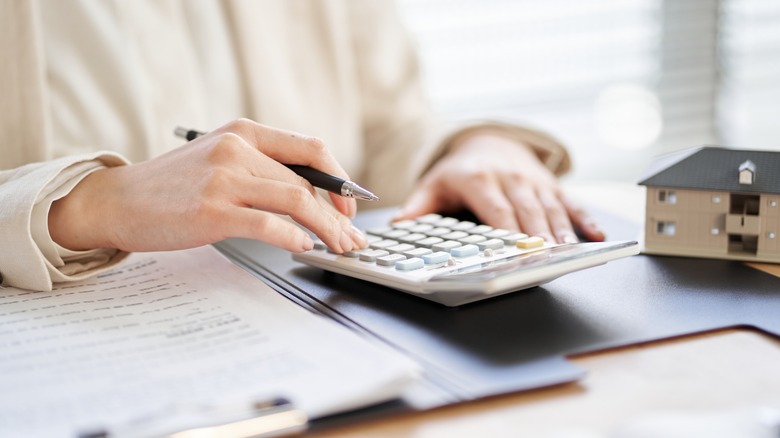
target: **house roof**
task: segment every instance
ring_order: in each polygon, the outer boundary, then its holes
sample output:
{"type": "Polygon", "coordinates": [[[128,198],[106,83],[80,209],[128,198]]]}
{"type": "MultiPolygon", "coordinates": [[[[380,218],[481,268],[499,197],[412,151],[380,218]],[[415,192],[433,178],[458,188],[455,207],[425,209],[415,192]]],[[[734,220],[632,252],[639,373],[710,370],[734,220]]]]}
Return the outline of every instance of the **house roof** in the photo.
{"type": "Polygon", "coordinates": [[[647,176],[638,184],[649,186],[732,192],[780,193],[780,151],[765,151],[734,149],[707,146],[688,150],[662,157],[651,168],[647,176]],[[748,160],[755,164],[755,179],[752,185],[739,184],[739,166],[748,160]]]}

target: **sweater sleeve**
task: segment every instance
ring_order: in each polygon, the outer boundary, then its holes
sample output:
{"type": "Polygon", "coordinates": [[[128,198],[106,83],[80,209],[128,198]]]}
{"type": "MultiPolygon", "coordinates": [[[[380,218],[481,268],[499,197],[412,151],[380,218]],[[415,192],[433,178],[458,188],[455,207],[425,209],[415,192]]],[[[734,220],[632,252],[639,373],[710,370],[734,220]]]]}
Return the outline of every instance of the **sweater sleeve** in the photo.
{"type": "Polygon", "coordinates": [[[46,162],[32,163],[21,167],[0,172],[0,222],[4,225],[0,230],[0,273],[3,285],[35,290],[51,290],[53,282],[80,280],[111,268],[126,257],[127,253],[111,249],[96,249],[85,251],[71,251],[61,247],[52,240],[48,230],[48,213],[53,202],[65,196],[86,176],[100,168],[128,164],[121,156],[108,152],[98,152],[62,158],[46,162]]]}

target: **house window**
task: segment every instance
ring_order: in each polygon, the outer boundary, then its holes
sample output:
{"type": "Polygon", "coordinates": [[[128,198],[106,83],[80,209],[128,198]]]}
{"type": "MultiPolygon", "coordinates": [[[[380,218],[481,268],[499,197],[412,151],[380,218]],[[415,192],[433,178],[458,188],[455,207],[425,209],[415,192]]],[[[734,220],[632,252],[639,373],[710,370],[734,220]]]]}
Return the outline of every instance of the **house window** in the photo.
{"type": "Polygon", "coordinates": [[[676,233],[676,223],[672,221],[658,221],[656,224],[656,233],[660,235],[670,236],[674,236],[676,233]]]}
{"type": "Polygon", "coordinates": [[[658,200],[660,203],[671,204],[676,204],[677,200],[676,193],[674,190],[659,190],[658,195],[658,200]]]}

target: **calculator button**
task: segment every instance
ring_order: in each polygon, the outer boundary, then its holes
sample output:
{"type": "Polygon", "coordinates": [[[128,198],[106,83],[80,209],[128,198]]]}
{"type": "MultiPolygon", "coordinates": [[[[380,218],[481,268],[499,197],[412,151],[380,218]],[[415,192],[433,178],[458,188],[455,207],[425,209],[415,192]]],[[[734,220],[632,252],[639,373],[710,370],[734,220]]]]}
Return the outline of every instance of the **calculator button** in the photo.
{"type": "Polygon", "coordinates": [[[384,250],[370,250],[360,254],[359,257],[360,260],[366,262],[375,262],[378,257],[389,255],[389,252],[384,250]]]}
{"type": "Polygon", "coordinates": [[[376,258],[376,265],[387,266],[394,266],[396,262],[406,260],[406,257],[401,254],[392,254],[380,257],[376,258]]]}
{"type": "Polygon", "coordinates": [[[422,247],[430,248],[434,245],[443,242],[444,240],[440,238],[436,237],[427,237],[427,238],[416,241],[415,244],[422,247]]]}
{"type": "Polygon", "coordinates": [[[411,243],[427,238],[428,236],[418,233],[413,233],[401,237],[397,240],[399,240],[403,242],[411,243]]]}
{"type": "Polygon", "coordinates": [[[342,256],[350,258],[358,258],[358,257],[362,251],[363,252],[365,250],[359,250],[355,251],[349,251],[342,253],[342,256]]]}
{"type": "Polygon", "coordinates": [[[367,234],[366,237],[366,239],[369,244],[372,243],[377,242],[384,239],[382,237],[375,235],[367,234]]]}
{"type": "Polygon", "coordinates": [[[436,226],[440,227],[449,228],[459,223],[460,222],[456,219],[451,217],[445,217],[436,222],[435,223],[436,226]]]}
{"type": "Polygon", "coordinates": [[[444,235],[440,236],[441,237],[448,240],[459,240],[469,236],[469,234],[465,232],[461,231],[455,231],[444,235]]]}
{"type": "Polygon", "coordinates": [[[483,251],[488,250],[486,249],[495,250],[502,249],[504,246],[504,242],[500,239],[491,239],[483,241],[477,243],[478,248],[483,251]]]}
{"type": "Polygon", "coordinates": [[[417,225],[417,222],[413,220],[400,220],[402,221],[395,222],[391,224],[393,228],[398,229],[408,229],[417,225]]]}
{"type": "Polygon", "coordinates": [[[417,218],[417,222],[422,223],[432,224],[442,219],[442,216],[438,214],[428,214],[417,218]]]}
{"type": "Polygon", "coordinates": [[[391,253],[395,253],[399,254],[404,252],[409,251],[415,248],[415,246],[410,244],[404,243],[403,243],[395,245],[384,248],[385,249],[391,253]]]}
{"type": "Polygon", "coordinates": [[[434,244],[431,249],[435,251],[440,251],[451,252],[452,249],[462,246],[460,242],[448,240],[440,243],[434,244]]]}
{"type": "Polygon", "coordinates": [[[473,222],[467,221],[463,221],[459,223],[450,227],[453,231],[468,231],[474,228],[477,225],[473,222]]]}
{"type": "MultiPolygon", "coordinates": [[[[462,243],[467,244],[474,244],[488,239],[484,236],[480,235],[470,235],[458,240],[462,243]]],[[[502,244],[503,246],[503,241],[502,244]]]]}
{"type": "Polygon", "coordinates": [[[439,237],[450,233],[453,231],[448,228],[447,228],[438,227],[433,229],[426,232],[425,232],[428,236],[435,237],[439,237]]]}
{"type": "Polygon", "coordinates": [[[384,237],[388,239],[398,239],[402,237],[410,234],[410,232],[406,230],[401,229],[397,229],[385,233],[383,236],[384,237]]]}
{"type": "Polygon", "coordinates": [[[377,242],[375,242],[370,244],[369,247],[373,249],[385,249],[391,246],[397,245],[398,243],[397,241],[393,240],[381,240],[377,242]]]}
{"type": "Polygon", "coordinates": [[[433,252],[430,249],[426,248],[418,248],[420,247],[407,251],[406,250],[403,254],[408,258],[413,258],[417,257],[418,258],[431,253],[433,252]]]}
{"type": "Polygon", "coordinates": [[[422,258],[425,264],[435,264],[447,262],[450,258],[449,252],[439,251],[434,253],[423,255],[422,258]]]}
{"type": "Polygon", "coordinates": [[[492,227],[485,225],[479,225],[469,230],[469,233],[474,234],[484,234],[489,232],[493,230],[493,227],[492,227]]]}
{"type": "Polygon", "coordinates": [[[418,224],[408,229],[410,232],[417,233],[425,233],[435,228],[433,225],[429,224],[418,224]]]}
{"type": "Polygon", "coordinates": [[[324,242],[320,241],[315,241],[314,244],[313,249],[318,250],[323,250],[327,249],[327,245],[324,242]]]}
{"type": "Polygon", "coordinates": [[[468,244],[470,245],[459,246],[461,247],[453,248],[450,252],[450,254],[455,257],[466,257],[475,255],[479,253],[479,248],[475,245],[468,244]]]}
{"type": "Polygon", "coordinates": [[[387,233],[393,230],[393,228],[389,227],[375,227],[377,228],[373,228],[366,230],[367,234],[371,235],[382,236],[386,233],[387,233]]]}
{"type": "Polygon", "coordinates": [[[527,234],[523,233],[515,233],[513,234],[509,234],[511,235],[501,237],[501,238],[507,246],[508,245],[515,246],[517,241],[520,240],[525,239],[529,237],[527,234]]]}
{"type": "Polygon", "coordinates": [[[529,237],[525,239],[518,240],[516,244],[517,248],[527,249],[541,247],[544,245],[544,239],[537,236],[532,236],[534,237],[529,237]]]}
{"type": "Polygon", "coordinates": [[[398,261],[395,264],[395,269],[403,271],[408,271],[420,269],[424,267],[424,261],[420,258],[412,258],[398,261]]]}
{"type": "Polygon", "coordinates": [[[484,232],[484,236],[490,239],[495,238],[501,238],[508,235],[513,234],[509,231],[504,229],[495,229],[489,232],[485,233],[484,232]]]}

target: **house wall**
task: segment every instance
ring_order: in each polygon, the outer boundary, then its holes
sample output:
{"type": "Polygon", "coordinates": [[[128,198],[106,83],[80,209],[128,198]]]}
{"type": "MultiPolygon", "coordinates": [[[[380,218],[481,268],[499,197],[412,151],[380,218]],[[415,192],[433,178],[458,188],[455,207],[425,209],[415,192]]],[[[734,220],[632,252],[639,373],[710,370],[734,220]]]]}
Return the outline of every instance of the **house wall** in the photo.
{"type": "MultiPolygon", "coordinates": [[[[760,195],[759,217],[747,219],[758,221],[757,248],[754,254],[735,254],[733,250],[729,253],[729,239],[726,228],[730,213],[731,196],[729,192],[688,190],[647,187],[646,194],[645,252],[663,254],[725,258],[734,258],[745,260],[780,262],[780,195],[760,195]],[[674,235],[659,232],[658,223],[674,223],[674,235]],[[660,196],[661,191],[665,191],[664,196],[660,196]],[[675,202],[668,202],[673,198],[675,202]],[[666,202],[661,201],[662,197],[666,202]]],[[[733,213],[730,221],[736,220],[733,213]]]]}
{"type": "Polygon", "coordinates": [[[760,204],[760,214],[761,232],[759,236],[758,256],[763,257],[775,257],[780,256],[780,245],[777,240],[780,240],[780,195],[761,195],[760,204]]]}
{"type": "Polygon", "coordinates": [[[722,192],[671,189],[648,187],[646,193],[645,248],[672,254],[695,252],[712,256],[725,255],[728,250],[728,237],[725,231],[725,219],[730,207],[728,192],[722,192]],[[675,226],[674,235],[667,235],[658,232],[658,222],[673,222],[675,226]],[[659,201],[660,191],[666,191],[667,202],[659,201]],[[669,203],[670,191],[674,192],[675,203],[669,203]]]}

